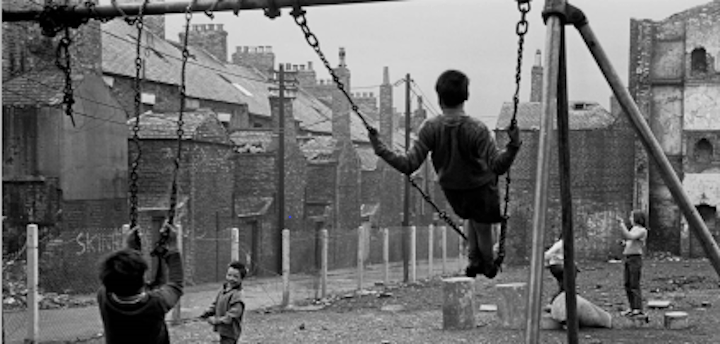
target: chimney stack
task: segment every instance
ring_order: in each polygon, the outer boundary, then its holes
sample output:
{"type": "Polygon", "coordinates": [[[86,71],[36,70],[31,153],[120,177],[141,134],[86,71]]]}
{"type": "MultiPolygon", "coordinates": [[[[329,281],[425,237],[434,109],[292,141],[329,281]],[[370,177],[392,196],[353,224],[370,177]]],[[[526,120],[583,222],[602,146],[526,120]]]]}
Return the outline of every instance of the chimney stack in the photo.
{"type": "Polygon", "coordinates": [[[530,102],[542,102],[542,97],[543,69],[541,56],[541,52],[538,48],[535,55],[535,62],[532,68],[531,75],[531,89],[530,102]]]}

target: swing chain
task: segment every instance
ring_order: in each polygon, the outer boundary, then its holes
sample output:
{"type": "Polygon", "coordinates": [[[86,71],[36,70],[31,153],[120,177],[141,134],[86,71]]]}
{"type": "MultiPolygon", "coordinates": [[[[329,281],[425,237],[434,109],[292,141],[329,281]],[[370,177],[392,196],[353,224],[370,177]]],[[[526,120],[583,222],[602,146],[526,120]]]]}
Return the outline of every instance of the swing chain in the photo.
{"type": "MultiPolygon", "coordinates": [[[[513,98],[513,113],[510,125],[511,129],[517,127],[517,114],[520,100],[519,99],[522,71],[522,61],[523,57],[525,36],[528,32],[529,24],[526,18],[531,8],[530,1],[518,1],[518,7],[521,17],[516,26],[516,33],[518,38],[517,58],[515,80],[515,92],[513,98]]],[[[505,246],[507,227],[507,223],[509,219],[508,211],[510,200],[510,188],[511,180],[510,169],[507,170],[506,176],[503,217],[498,242],[498,253],[495,262],[496,266],[500,267],[505,257],[505,246]]]]}
{"type": "MultiPolygon", "coordinates": [[[[138,221],[138,182],[139,178],[138,169],[142,153],[139,135],[140,127],[140,116],[142,104],[141,93],[141,78],[143,67],[143,61],[141,53],[141,45],[144,25],[142,12],[148,1],[145,0],[137,17],[132,20],[126,18],[126,22],[130,25],[134,25],[137,29],[136,53],[135,62],[135,77],[133,85],[134,97],[134,121],[132,129],[132,141],[136,150],[136,154],[131,166],[129,191],[130,193],[130,228],[136,228],[138,221]]],[[[115,5],[115,0],[111,1],[115,5]]]]}
{"type": "MultiPolygon", "coordinates": [[[[349,101],[353,110],[359,117],[368,131],[377,131],[367,121],[365,117],[360,113],[359,108],[355,103],[347,91],[345,86],[336,74],[321,49],[317,37],[312,33],[307,24],[307,20],[305,16],[306,11],[302,9],[297,2],[291,14],[297,24],[303,31],[306,41],[315,51],[332,77],[336,85],[349,101]]],[[[426,194],[418,184],[414,181],[412,177],[408,175],[408,179],[411,185],[420,192],[424,200],[430,204],[438,213],[440,218],[453,228],[459,235],[467,241],[467,238],[458,225],[451,219],[447,213],[438,207],[428,194],[426,194]]]]}
{"type": "Polygon", "coordinates": [[[439,218],[441,219],[451,226],[461,237],[467,241],[467,238],[460,228],[445,211],[440,209],[434,202],[431,198],[417,183],[412,176],[408,176],[408,180],[412,186],[416,188],[420,193],[424,200],[431,205],[438,214],[439,218]]]}
{"type": "Polygon", "coordinates": [[[174,169],[171,190],[168,217],[168,223],[172,225],[174,221],[177,203],[178,185],[178,177],[182,153],[182,142],[184,134],[183,124],[184,125],[183,115],[185,110],[185,103],[187,98],[186,87],[186,71],[188,60],[190,56],[188,45],[190,22],[193,16],[192,9],[194,1],[186,7],[185,18],[186,23],[183,42],[181,76],[181,84],[179,88],[180,96],[180,106],[177,124],[178,126],[176,133],[177,135],[177,149],[176,156],[174,160],[174,169]]]}
{"type": "Polygon", "coordinates": [[[75,127],[75,122],[73,113],[74,97],[74,92],[72,82],[71,55],[69,50],[72,43],[72,40],[70,36],[70,29],[66,25],[64,35],[59,42],[56,51],[56,66],[64,73],[65,83],[63,93],[63,102],[65,105],[65,112],[72,122],[73,127],[75,127]]]}
{"type": "Polygon", "coordinates": [[[311,31],[307,24],[307,20],[305,15],[306,11],[304,10],[297,3],[291,13],[296,23],[303,31],[306,41],[314,50],[325,66],[338,88],[344,95],[351,105],[352,111],[358,115],[366,129],[371,130],[372,126],[368,123],[366,118],[360,113],[359,108],[354,101],[343,83],[337,75],[322,51],[318,39],[311,31]]]}

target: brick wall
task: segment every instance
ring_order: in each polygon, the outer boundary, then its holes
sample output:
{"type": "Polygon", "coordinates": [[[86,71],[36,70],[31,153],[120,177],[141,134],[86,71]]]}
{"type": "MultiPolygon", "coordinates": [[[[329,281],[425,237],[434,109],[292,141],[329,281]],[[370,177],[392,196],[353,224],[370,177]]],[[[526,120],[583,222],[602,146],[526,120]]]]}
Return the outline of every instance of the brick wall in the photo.
{"type": "MultiPolygon", "coordinates": [[[[626,129],[612,127],[605,130],[581,131],[572,131],[570,135],[571,159],[571,190],[573,199],[574,225],[576,252],[578,258],[604,259],[617,254],[615,242],[620,237],[614,227],[615,214],[625,215],[632,207],[633,161],[633,151],[626,148],[632,145],[633,133],[626,129]]],[[[523,146],[511,170],[510,209],[510,218],[506,243],[507,261],[511,263],[524,263],[529,261],[532,244],[532,221],[534,201],[535,178],[537,162],[538,131],[523,131],[521,135],[523,140],[523,146]]],[[[551,163],[547,221],[546,226],[546,244],[550,244],[557,236],[561,228],[561,210],[558,173],[557,148],[554,149],[551,163]]],[[[498,135],[498,141],[502,146],[507,140],[506,135],[498,135]]],[[[504,194],[504,175],[500,180],[500,187],[504,194]]]]}

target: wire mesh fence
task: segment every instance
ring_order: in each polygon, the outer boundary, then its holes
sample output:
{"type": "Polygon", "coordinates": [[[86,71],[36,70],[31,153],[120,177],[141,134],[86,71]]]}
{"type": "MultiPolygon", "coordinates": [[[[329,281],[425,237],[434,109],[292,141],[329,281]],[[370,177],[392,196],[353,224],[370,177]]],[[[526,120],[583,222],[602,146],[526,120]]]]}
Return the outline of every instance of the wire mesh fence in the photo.
{"type": "MultiPolygon", "coordinates": [[[[252,246],[258,243],[237,240],[233,246],[231,229],[220,231],[215,237],[183,238],[183,250],[205,250],[205,261],[201,264],[191,261],[189,252],[183,252],[186,275],[193,270],[213,270],[203,272],[214,275],[212,283],[186,283],[186,290],[180,305],[181,311],[168,315],[168,321],[189,321],[196,318],[213,300],[222,283],[229,262],[235,258],[247,264],[249,274],[243,286],[248,309],[259,309],[278,306],[286,302],[321,298],[368,288],[380,282],[387,283],[413,282],[407,278],[420,279],[457,273],[463,268],[461,238],[450,230],[442,227],[415,227],[415,242],[410,242],[410,228],[393,227],[388,229],[372,228],[328,231],[325,243],[321,230],[289,232],[288,275],[284,278],[282,274],[282,252],[252,246]],[[414,258],[404,262],[404,256],[414,252],[414,258]]],[[[98,263],[107,254],[125,246],[121,228],[93,228],[68,231],[61,234],[40,234],[37,247],[38,261],[38,342],[50,341],[81,342],[102,336],[102,324],[95,300],[95,293],[100,284],[97,272],[98,263]]],[[[3,252],[3,329],[6,343],[21,343],[27,338],[33,319],[28,307],[27,254],[31,251],[25,245],[12,252],[3,252]]]]}

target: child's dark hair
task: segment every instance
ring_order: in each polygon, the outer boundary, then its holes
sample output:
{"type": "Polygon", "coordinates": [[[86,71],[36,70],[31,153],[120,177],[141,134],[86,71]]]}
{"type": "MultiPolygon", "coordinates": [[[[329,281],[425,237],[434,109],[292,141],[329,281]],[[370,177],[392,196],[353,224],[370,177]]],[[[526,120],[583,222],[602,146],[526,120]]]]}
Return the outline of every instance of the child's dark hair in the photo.
{"type": "Polygon", "coordinates": [[[145,284],[144,275],[148,268],[147,264],[140,252],[132,249],[124,249],[111,254],[104,259],[100,266],[99,277],[108,292],[111,292],[119,296],[131,296],[137,294],[142,289],[145,284]]]}
{"type": "Polygon", "coordinates": [[[469,78],[463,73],[456,70],[447,70],[440,75],[436,83],[436,92],[437,92],[440,104],[447,107],[455,107],[461,104],[468,99],[469,78]]]}
{"type": "Polygon", "coordinates": [[[229,263],[228,267],[233,268],[239,271],[240,273],[241,278],[244,279],[247,273],[247,271],[246,267],[242,262],[238,261],[231,261],[233,262],[229,263]]]}
{"type": "Polygon", "coordinates": [[[647,227],[647,218],[644,211],[640,210],[633,210],[631,215],[633,220],[633,223],[639,225],[643,227],[647,227]]]}

